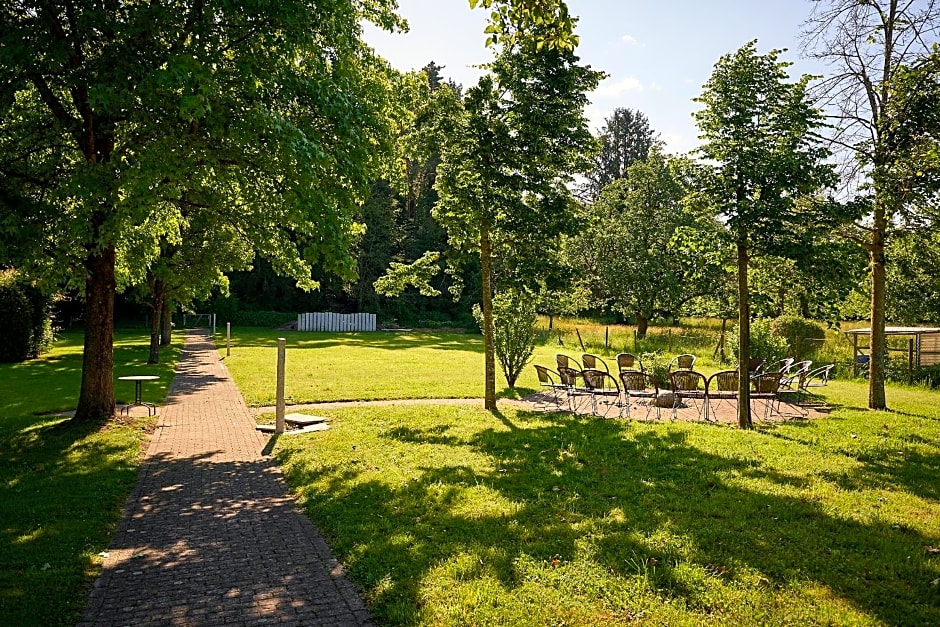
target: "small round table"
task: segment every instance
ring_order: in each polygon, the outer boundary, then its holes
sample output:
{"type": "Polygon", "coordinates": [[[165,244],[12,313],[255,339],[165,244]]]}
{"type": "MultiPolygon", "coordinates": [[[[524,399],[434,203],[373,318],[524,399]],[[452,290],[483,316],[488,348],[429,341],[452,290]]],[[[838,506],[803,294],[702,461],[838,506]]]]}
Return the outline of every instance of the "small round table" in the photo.
{"type": "Polygon", "coordinates": [[[135,384],[135,399],[133,403],[127,404],[122,407],[121,413],[127,412],[129,416],[130,408],[134,406],[146,406],[148,409],[148,416],[156,414],[156,406],[142,401],[142,382],[158,380],[161,377],[154,375],[133,375],[131,376],[122,376],[117,379],[124,381],[133,381],[135,384]]]}

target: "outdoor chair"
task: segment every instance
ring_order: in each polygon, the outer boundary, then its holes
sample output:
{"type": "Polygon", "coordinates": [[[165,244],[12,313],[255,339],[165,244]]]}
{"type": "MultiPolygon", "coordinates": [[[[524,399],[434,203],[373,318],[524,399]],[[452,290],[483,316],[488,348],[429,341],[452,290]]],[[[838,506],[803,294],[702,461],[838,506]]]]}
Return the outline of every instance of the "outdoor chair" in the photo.
{"type": "Polygon", "coordinates": [[[782,376],[781,372],[766,372],[751,378],[752,388],[750,395],[750,400],[764,401],[764,418],[765,422],[769,418],[773,405],[777,400],[779,387],[782,376]]]}
{"type": "Polygon", "coordinates": [[[603,370],[609,374],[610,370],[606,362],[599,356],[592,354],[584,353],[582,356],[582,362],[584,369],[594,369],[603,370]]]}
{"type": "Polygon", "coordinates": [[[645,372],[645,369],[641,360],[633,354],[629,353],[620,353],[615,356],[619,372],[630,371],[634,371],[645,372]]]}
{"type": "Polygon", "coordinates": [[[673,397],[673,420],[677,415],[677,408],[686,398],[696,410],[700,418],[702,418],[702,409],[696,401],[701,401],[703,405],[706,405],[707,378],[699,372],[688,370],[679,370],[669,373],[673,397]]]}
{"type": "Polygon", "coordinates": [[[803,378],[809,371],[812,365],[812,360],[804,360],[793,364],[786,369],[781,371],[782,375],[781,384],[781,389],[788,389],[797,390],[803,378]]]}
{"type": "Polygon", "coordinates": [[[855,370],[859,376],[868,379],[870,367],[870,356],[866,354],[858,354],[855,359],[855,370]]]}
{"type": "Polygon", "coordinates": [[[713,399],[718,401],[718,406],[720,406],[722,400],[730,401],[738,399],[739,372],[736,370],[723,370],[715,373],[707,378],[706,385],[705,417],[707,421],[710,415],[715,415],[710,404],[713,399]]]}
{"type": "Polygon", "coordinates": [[[668,366],[668,371],[673,373],[673,370],[680,370],[691,371],[693,368],[696,361],[696,356],[692,354],[680,354],[671,360],[668,366]]]}
{"type": "Polygon", "coordinates": [[[835,364],[830,364],[828,365],[822,366],[808,372],[803,383],[804,388],[817,387],[823,387],[827,385],[831,371],[834,367],[835,364]]]}
{"type": "Polygon", "coordinates": [[[748,364],[748,371],[750,376],[752,376],[760,373],[765,363],[765,359],[761,358],[750,358],[748,364]]]}
{"type": "Polygon", "coordinates": [[[778,414],[781,402],[788,397],[793,397],[792,403],[795,404],[802,416],[808,415],[808,411],[803,407],[803,402],[807,394],[806,383],[806,379],[810,371],[811,361],[804,361],[794,365],[795,370],[788,374],[782,376],[777,395],[777,400],[778,414]]]}
{"type": "Polygon", "coordinates": [[[764,368],[764,372],[780,372],[782,373],[788,370],[793,364],[795,360],[790,357],[779,360],[775,365],[764,368]]]}
{"type": "Polygon", "coordinates": [[[561,409],[561,394],[567,394],[568,386],[562,382],[561,376],[558,372],[541,365],[533,365],[537,372],[539,383],[541,387],[551,390],[551,394],[554,401],[554,404],[557,409],[561,409]]]}
{"type": "Polygon", "coordinates": [[[558,371],[561,381],[566,387],[570,411],[577,413],[579,406],[579,398],[589,397],[592,391],[587,385],[584,378],[583,372],[567,366],[559,366],[558,371]]]}
{"type": "Polygon", "coordinates": [[[574,358],[564,354],[556,354],[555,359],[559,372],[562,367],[576,369],[574,370],[580,371],[583,369],[582,365],[574,358]]]}
{"type": "Polygon", "coordinates": [[[622,370],[620,376],[625,397],[624,402],[627,413],[627,418],[631,418],[631,408],[633,404],[641,405],[639,402],[634,403],[634,399],[646,399],[646,419],[653,407],[656,411],[656,418],[660,420],[660,408],[657,402],[659,395],[659,389],[655,380],[650,374],[635,370],[622,370]]]}
{"type": "Polygon", "coordinates": [[[596,416],[600,415],[599,410],[601,404],[607,404],[607,410],[603,413],[606,418],[612,405],[618,408],[618,417],[622,416],[621,389],[616,379],[604,370],[588,368],[581,372],[586,385],[590,392],[592,407],[592,413],[596,416]]]}

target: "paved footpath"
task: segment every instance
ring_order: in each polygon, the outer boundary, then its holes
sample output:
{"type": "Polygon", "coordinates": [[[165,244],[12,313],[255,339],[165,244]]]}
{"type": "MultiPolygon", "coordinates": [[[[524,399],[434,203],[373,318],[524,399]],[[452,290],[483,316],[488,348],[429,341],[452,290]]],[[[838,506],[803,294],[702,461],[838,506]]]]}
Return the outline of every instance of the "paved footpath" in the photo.
{"type": "Polygon", "coordinates": [[[261,454],[270,437],[255,430],[253,418],[224,366],[212,341],[191,332],[136,484],[80,625],[125,626],[181,625],[192,626],[279,624],[325,626],[372,625],[363,604],[317,531],[288,494],[282,475],[272,459],[261,454]]]}

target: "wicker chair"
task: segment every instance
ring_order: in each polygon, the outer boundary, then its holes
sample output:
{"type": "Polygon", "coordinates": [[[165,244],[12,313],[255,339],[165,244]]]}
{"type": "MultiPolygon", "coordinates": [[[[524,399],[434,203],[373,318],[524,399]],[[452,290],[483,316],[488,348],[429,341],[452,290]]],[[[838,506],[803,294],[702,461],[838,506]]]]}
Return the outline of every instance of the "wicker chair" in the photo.
{"type": "Polygon", "coordinates": [[[738,399],[739,373],[737,370],[725,370],[714,373],[706,380],[705,420],[709,420],[709,416],[713,414],[711,407],[711,400],[716,399],[719,407],[722,400],[730,401],[738,399]]]}
{"type": "Polygon", "coordinates": [[[592,412],[595,416],[600,415],[599,411],[600,405],[606,403],[607,409],[603,416],[608,415],[611,406],[618,407],[618,417],[622,416],[621,388],[616,379],[608,372],[599,369],[585,368],[582,373],[585,383],[590,392],[592,404],[592,412]]]}
{"type": "Polygon", "coordinates": [[[592,354],[584,353],[586,354],[582,354],[582,362],[584,369],[594,369],[603,370],[609,374],[610,370],[606,362],[599,356],[592,354]]]}
{"type": "Polygon", "coordinates": [[[670,373],[676,370],[680,370],[691,371],[694,367],[696,360],[696,356],[692,354],[680,354],[671,360],[668,366],[668,370],[670,373]]]}
{"type": "Polygon", "coordinates": [[[631,418],[631,406],[640,402],[634,403],[634,399],[646,399],[646,418],[648,418],[651,409],[655,408],[657,421],[660,417],[660,408],[657,402],[659,395],[659,389],[655,380],[651,375],[644,372],[633,370],[622,370],[620,376],[625,397],[624,403],[627,411],[627,417],[631,418]]]}
{"type": "Polygon", "coordinates": [[[567,394],[568,386],[563,382],[558,372],[541,365],[533,365],[537,372],[539,383],[541,387],[551,390],[552,398],[557,409],[561,409],[561,394],[567,394]]]}
{"type": "Polygon", "coordinates": [[[587,385],[584,378],[583,372],[567,366],[559,366],[558,371],[561,381],[566,387],[570,411],[577,413],[580,405],[579,398],[590,396],[591,390],[587,385]]]}
{"type": "Polygon", "coordinates": [[[702,401],[703,405],[706,405],[707,395],[707,380],[705,376],[698,372],[690,370],[677,370],[670,373],[671,388],[674,396],[673,401],[673,418],[677,417],[677,410],[680,403],[685,399],[692,401],[692,406],[695,407],[700,418],[702,418],[702,410],[695,401],[702,401]]]}
{"type": "Polygon", "coordinates": [[[778,401],[778,393],[780,382],[782,375],[780,372],[766,372],[755,376],[751,379],[752,389],[750,396],[751,400],[763,401],[765,405],[764,414],[764,421],[768,419],[774,403],[778,401]]]}
{"type": "Polygon", "coordinates": [[[629,353],[620,353],[615,356],[619,372],[630,371],[646,372],[644,366],[641,360],[633,354],[629,353]]]}

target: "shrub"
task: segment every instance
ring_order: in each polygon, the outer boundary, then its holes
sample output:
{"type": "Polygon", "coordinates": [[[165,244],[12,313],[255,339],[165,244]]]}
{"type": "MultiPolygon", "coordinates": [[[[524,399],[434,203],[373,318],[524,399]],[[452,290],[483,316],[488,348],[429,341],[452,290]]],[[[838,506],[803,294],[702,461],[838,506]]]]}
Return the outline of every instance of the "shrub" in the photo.
{"type": "Polygon", "coordinates": [[[642,353],[639,357],[646,372],[651,375],[661,389],[668,389],[671,384],[669,376],[669,366],[670,360],[660,351],[642,353]]]}
{"type": "Polygon", "coordinates": [[[790,356],[799,357],[806,352],[811,352],[824,341],[826,336],[824,328],[818,324],[799,316],[785,315],[774,319],[771,324],[773,334],[786,340],[790,356]]]}
{"type": "MultiPolygon", "coordinates": [[[[505,294],[497,294],[493,300],[494,328],[494,349],[497,359],[500,363],[509,387],[513,388],[519,375],[532,356],[538,336],[536,325],[538,319],[534,299],[527,295],[519,292],[510,292],[505,294]]],[[[479,326],[483,329],[483,315],[479,305],[474,305],[473,312],[479,326]]]]}
{"type": "Polygon", "coordinates": [[[24,293],[21,285],[17,282],[15,272],[6,272],[0,275],[0,317],[3,321],[3,333],[0,333],[0,362],[18,362],[29,358],[32,333],[31,308],[29,300],[24,293]]]}
{"type": "MultiPolygon", "coordinates": [[[[759,319],[752,322],[750,326],[750,356],[764,358],[766,363],[772,363],[790,355],[790,348],[785,338],[779,336],[773,333],[771,319],[759,319]]],[[[734,327],[728,336],[729,349],[733,356],[737,358],[739,343],[738,328],[734,327]]]]}

